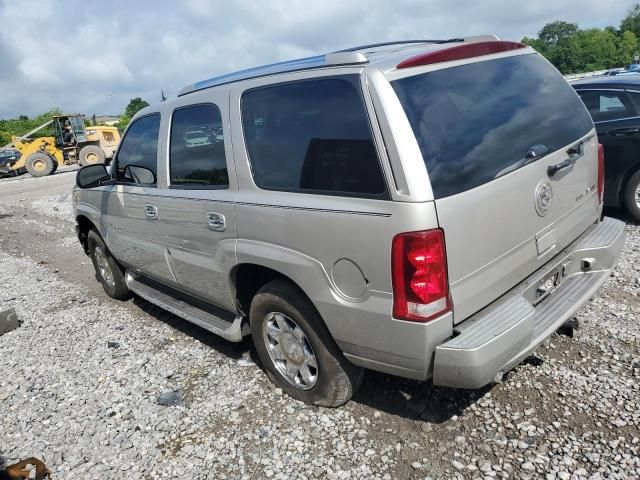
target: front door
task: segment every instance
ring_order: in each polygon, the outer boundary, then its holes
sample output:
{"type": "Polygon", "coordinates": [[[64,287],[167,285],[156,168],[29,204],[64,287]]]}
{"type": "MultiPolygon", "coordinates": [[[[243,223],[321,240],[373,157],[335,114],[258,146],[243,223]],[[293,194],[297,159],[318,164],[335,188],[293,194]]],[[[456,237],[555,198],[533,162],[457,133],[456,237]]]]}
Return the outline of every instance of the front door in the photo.
{"type": "Polygon", "coordinates": [[[160,213],[157,183],[157,166],[160,120],[160,113],[155,113],[136,119],[127,131],[114,161],[113,174],[117,183],[106,197],[107,206],[103,209],[107,232],[107,245],[115,257],[128,268],[167,283],[175,283],[167,262],[163,236],[158,223],[160,213]]]}
{"type": "Polygon", "coordinates": [[[202,103],[193,104],[195,98],[188,98],[190,104],[175,109],[172,115],[169,143],[168,188],[164,191],[160,206],[160,224],[165,235],[170,264],[179,286],[190,293],[228,310],[235,309],[235,299],[231,287],[229,273],[235,264],[236,226],[235,202],[237,189],[232,164],[232,152],[228,138],[228,93],[201,92],[202,103]]]}

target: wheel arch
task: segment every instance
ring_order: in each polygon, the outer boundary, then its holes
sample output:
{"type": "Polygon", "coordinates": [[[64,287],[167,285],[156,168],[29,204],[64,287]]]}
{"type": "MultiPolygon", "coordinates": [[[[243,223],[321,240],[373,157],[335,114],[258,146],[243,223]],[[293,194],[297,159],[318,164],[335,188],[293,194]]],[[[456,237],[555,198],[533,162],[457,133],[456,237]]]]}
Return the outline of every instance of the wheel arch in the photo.
{"type": "Polygon", "coordinates": [[[269,283],[276,280],[282,280],[289,283],[313,305],[313,302],[309,296],[297,282],[289,276],[273,268],[256,263],[251,263],[250,262],[237,264],[230,273],[231,280],[235,293],[238,308],[243,314],[248,315],[251,302],[256,293],[264,286],[269,283]]]}
{"type": "Polygon", "coordinates": [[[76,226],[78,238],[86,254],[89,254],[87,239],[89,231],[93,229],[97,232],[104,241],[104,236],[103,232],[99,227],[100,223],[99,216],[97,218],[95,212],[90,212],[82,210],[81,205],[77,206],[78,211],[76,214],[76,226]]]}
{"type": "Polygon", "coordinates": [[[616,197],[619,204],[615,206],[625,206],[624,196],[627,185],[630,179],[636,172],[640,171],[640,162],[630,166],[625,172],[624,174],[620,176],[618,181],[616,185],[617,189],[617,193],[616,197]]]}
{"type": "Polygon", "coordinates": [[[86,216],[81,214],[76,216],[77,233],[79,241],[83,247],[85,254],[89,254],[88,249],[88,245],[87,240],[88,234],[91,229],[96,229],[94,223],[86,216]]]}

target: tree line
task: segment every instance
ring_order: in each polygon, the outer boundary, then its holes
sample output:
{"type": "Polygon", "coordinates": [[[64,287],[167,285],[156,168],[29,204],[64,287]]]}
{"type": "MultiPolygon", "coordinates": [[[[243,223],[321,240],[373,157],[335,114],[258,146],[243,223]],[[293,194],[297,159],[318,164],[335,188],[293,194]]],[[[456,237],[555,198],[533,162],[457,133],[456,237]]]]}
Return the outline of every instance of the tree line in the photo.
{"type": "Polygon", "coordinates": [[[521,41],[535,49],[549,60],[563,74],[579,73],[621,67],[634,63],[634,56],[638,54],[640,34],[640,4],[636,4],[621,21],[619,27],[609,26],[603,29],[593,28],[583,30],[579,28],[578,24],[564,21],[556,21],[546,24],[538,33],[536,38],[524,37],[521,41]]]}
{"type": "MultiPolygon", "coordinates": [[[[53,116],[64,113],[58,108],[54,108],[49,111],[31,118],[25,115],[21,115],[13,119],[0,119],[0,148],[12,142],[12,136],[21,136],[33,130],[51,120],[53,116]]],[[[133,116],[141,109],[149,105],[149,103],[139,97],[130,100],[124,112],[120,117],[119,121],[115,126],[122,130],[126,128],[133,116]]],[[[55,135],[52,125],[50,125],[33,134],[32,138],[46,137],[47,136],[51,137],[55,135]]],[[[91,117],[85,117],[85,122],[89,124],[91,117]]]]}

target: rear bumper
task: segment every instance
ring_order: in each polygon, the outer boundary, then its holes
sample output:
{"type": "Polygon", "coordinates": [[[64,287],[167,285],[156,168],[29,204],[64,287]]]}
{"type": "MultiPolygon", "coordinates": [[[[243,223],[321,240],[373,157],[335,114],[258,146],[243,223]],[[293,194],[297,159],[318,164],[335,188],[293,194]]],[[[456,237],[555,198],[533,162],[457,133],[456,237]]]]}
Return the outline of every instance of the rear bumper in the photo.
{"type": "Polygon", "coordinates": [[[542,268],[495,302],[454,328],[457,336],[436,347],[433,368],[433,384],[459,388],[479,388],[497,379],[532,353],[544,340],[550,336],[591,297],[605,281],[615,266],[625,241],[624,222],[605,217],[603,221],[593,226],[579,238],[542,268]],[[541,282],[557,271],[560,282],[550,294],[534,306],[537,289],[541,282]]]}

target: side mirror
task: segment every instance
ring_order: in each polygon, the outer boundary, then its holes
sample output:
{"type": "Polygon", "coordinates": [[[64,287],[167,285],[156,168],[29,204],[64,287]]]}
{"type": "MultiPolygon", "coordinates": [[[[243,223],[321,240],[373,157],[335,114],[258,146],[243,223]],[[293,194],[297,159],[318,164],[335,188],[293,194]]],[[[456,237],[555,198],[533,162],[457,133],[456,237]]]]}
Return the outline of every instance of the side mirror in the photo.
{"type": "Polygon", "coordinates": [[[136,184],[142,184],[151,185],[156,183],[156,179],[155,175],[153,171],[147,168],[139,166],[131,165],[127,165],[124,170],[124,178],[131,181],[136,184]]]}
{"type": "Polygon", "coordinates": [[[97,164],[95,165],[89,165],[84,167],[79,170],[76,176],[76,184],[79,188],[84,189],[100,186],[103,181],[110,179],[110,176],[104,164],[97,164]]]}

